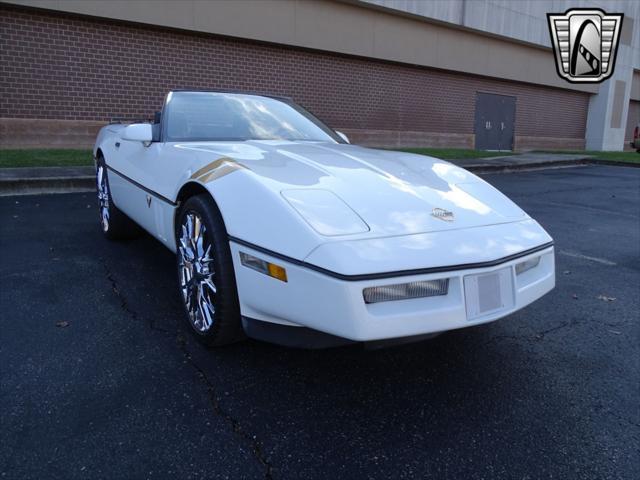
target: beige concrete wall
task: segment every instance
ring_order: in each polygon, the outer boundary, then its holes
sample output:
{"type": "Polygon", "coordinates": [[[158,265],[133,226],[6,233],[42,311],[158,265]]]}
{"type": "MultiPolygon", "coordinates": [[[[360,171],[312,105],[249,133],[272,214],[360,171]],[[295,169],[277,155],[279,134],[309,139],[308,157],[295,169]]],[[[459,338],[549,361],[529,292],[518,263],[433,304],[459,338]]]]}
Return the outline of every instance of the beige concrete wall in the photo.
{"type": "MultiPolygon", "coordinates": [[[[624,19],[620,36],[620,43],[627,45],[633,45],[635,24],[640,15],[640,3],[636,0],[608,0],[599,2],[592,0],[347,0],[354,2],[365,3],[377,8],[390,10],[398,14],[435,20],[501,36],[540,46],[551,47],[551,40],[548,29],[547,13],[562,13],[569,9],[584,8],[601,8],[610,13],[624,13],[624,19]]],[[[640,54],[635,62],[640,67],[640,54]]]]}
{"type": "Polygon", "coordinates": [[[369,8],[365,4],[327,0],[236,0],[232,1],[182,0],[82,0],[5,0],[9,3],[100,17],[230,36],[418,65],[594,93],[598,91],[598,85],[572,85],[557,76],[551,49],[526,45],[460,28],[453,28],[440,24],[369,8]]]}

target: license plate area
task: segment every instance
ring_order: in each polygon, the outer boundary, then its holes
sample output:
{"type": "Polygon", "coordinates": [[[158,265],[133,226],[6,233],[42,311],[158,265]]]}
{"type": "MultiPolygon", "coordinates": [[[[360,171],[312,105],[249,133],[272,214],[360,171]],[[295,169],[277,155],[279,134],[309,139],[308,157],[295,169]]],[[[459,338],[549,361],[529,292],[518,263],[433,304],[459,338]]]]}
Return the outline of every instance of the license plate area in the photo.
{"type": "Polygon", "coordinates": [[[467,316],[467,320],[474,320],[481,317],[488,316],[513,307],[514,303],[513,276],[511,267],[507,267],[496,271],[485,273],[464,276],[465,303],[467,316]]]}

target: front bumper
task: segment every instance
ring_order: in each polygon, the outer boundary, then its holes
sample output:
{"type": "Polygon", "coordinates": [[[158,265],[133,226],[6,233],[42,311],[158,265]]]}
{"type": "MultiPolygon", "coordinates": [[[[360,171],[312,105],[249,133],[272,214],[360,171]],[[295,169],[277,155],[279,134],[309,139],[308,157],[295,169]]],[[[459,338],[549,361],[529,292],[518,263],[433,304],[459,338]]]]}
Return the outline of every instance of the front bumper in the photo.
{"type": "Polygon", "coordinates": [[[555,272],[554,249],[550,247],[488,267],[464,269],[425,274],[353,281],[336,278],[232,241],[230,245],[234,264],[242,315],[255,320],[291,326],[302,326],[354,341],[372,341],[415,336],[462,328],[493,321],[513,313],[543,296],[555,286],[555,272]],[[470,319],[465,291],[465,277],[480,274],[489,274],[506,268],[511,286],[506,291],[505,307],[482,314],[470,319]],[[442,278],[449,278],[448,294],[440,296],[366,304],[363,298],[363,288],[442,278]],[[243,251],[286,268],[288,281],[283,282],[242,266],[239,253],[243,251]],[[538,266],[517,275],[515,265],[537,256],[541,258],[538,266]]]}

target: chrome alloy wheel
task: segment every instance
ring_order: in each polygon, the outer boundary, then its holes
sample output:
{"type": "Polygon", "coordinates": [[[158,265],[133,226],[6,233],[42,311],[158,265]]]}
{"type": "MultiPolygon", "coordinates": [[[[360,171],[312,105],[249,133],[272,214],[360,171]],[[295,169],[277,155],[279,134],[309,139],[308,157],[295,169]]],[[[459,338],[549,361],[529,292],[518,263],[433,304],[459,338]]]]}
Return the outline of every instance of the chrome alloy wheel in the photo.
{"type": "Polygon", "coordinates": [[[215,303],[217,290],[214,280],[215,275],[213,263],[211,239],[201,217],[196,213],[190,210],[184,217],[182,222],[178,247],[178,263],[180,286],[184,302],[191,322],[196,330],[203,333],[209,330],[215,321],[215,303]]]}
{"type": "Polygon", "coordinates": [[[110,214],[109,209],[109,193],[106,173],[104,165],[99,165],[97,171],[97,190],[99,203],[101,224],[104,232],[107,232],[109,228],[109,218],[110,214]]]}

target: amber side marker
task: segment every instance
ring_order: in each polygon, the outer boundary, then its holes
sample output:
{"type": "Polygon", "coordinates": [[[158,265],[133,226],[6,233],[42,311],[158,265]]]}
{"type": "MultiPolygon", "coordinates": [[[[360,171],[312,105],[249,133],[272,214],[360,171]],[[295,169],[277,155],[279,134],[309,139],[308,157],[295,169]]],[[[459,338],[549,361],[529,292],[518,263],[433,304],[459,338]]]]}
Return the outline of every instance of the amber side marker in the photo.
{"type": "Polygon", "coordinates": [[[269,262],[244,252],[240,252],[240,256],[241,264],[247,267],[271,277],[284,282],[288,282],[286,270],[284,267],[269,262]]]}

